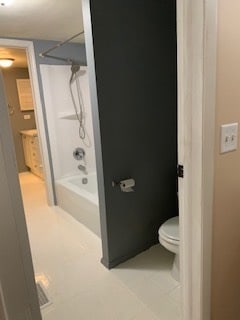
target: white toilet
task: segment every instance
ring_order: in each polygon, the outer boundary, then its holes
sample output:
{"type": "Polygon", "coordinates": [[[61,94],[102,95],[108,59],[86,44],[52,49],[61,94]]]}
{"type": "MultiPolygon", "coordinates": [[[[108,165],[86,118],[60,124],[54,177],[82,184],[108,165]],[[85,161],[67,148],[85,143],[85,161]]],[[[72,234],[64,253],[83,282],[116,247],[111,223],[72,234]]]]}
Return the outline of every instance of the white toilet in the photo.
{"type": "Polygon", "coordinates": [[[179,217],[177,216],[168,220],[161,225],[159,229],[159,242],[168,250],[174,253],[175,255],[174,261],[172,269],[172,274],[173,278],[177,281],[179,281],[179,240],[180,242],[179,233],[179,217]]]}

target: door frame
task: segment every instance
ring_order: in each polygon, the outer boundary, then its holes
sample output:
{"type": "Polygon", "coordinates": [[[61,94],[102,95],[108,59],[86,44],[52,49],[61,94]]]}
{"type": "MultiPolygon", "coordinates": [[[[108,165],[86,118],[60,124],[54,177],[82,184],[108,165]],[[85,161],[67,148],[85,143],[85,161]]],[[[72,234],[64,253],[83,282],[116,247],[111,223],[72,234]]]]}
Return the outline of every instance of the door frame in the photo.
{"type": "Polygon", "coordinates": [[[40,93],[38,77],[38,73],[36,65],[35,54],[34,49],[33,42],[24,40],[14,39],[0,38],[0,47],[6,47],[11,48],[24,49],[26,52],[28,64],[28,68],[33,94],[34,108],[39,141],[41,155],[43,163],[43,170],[46,188],[47,195],[48,205],[51,206],[55,205],[55,199],[53,186],[52,179],[52,173],[51,171],[49,151],[47,140],[46,129],[41,98],[40,93]]]}
{"type": "Polygon", "coordinates": [[[0,70],[0,154],[0,168],[4,192],[0,195],[1,209],[1,223],[5,229],[1,231],[1,252],[3,257],[5,257],[1,267],[0,298],[3,302],[6,314],[6,320],[21,317],[27,320],[41,320],[40,308],[35,283],[33,266],[25,217],[21,193],[18,176],[16,159],[13,139],[8,116],[7,104],[4,93],[2,74],[0,70]],[[18,267],[13,270],[13,261],[12,256],[14,256],[18,263],[18,267]],[[19,278],[21,285],[15,282],[15,278],[19,278]],[[21,304],[16,302],[21,300],[21,304]],[[17,314],[20,310],[21,315],[17,314]],[[10,247],[10,251],[7,255],[7,253],[10,247]]]}
{"type": "Polygon", "coordinates": [[[178,115],[179,119],[178,126],[179,163],[184,164],[185,175],[183,179],[179,179],[180,204],[180,255],[182,294],[182,312],[184,320],[211,320],[211,272],[212,250],[212,225],[213,203],[214,177],[215,120],[216,65],[217,35],[217,0],[177,0],[178,65],[178,115]]]}
{"type": "MultiPolygon", "coordinates": [[[[184,165],[184,179],[179,178],[180,243],[180,261],[181,269],[180,273],[182,310],[182,320],[210,320],[211,315],[211,276],[212,238],[212,217],[214,177],[214,157],[215,107],[216,57],[217,23],[217,0],[176,0],[177,6],[178,80],[178,162],[184,165]]],[[[99,130],[98,106],[91,17],[89,0],[82,0],[87,57],[89,72],[90,90],[95,131],[95,145],[97,149],[97,167],[99,184],[101,185],[99,197],[104,200],[103,168],[101,154],[101,142],[98,134],[99,130]]],[[[105,204],[102,200],[100,210],[105,211],[105,204]]]]}

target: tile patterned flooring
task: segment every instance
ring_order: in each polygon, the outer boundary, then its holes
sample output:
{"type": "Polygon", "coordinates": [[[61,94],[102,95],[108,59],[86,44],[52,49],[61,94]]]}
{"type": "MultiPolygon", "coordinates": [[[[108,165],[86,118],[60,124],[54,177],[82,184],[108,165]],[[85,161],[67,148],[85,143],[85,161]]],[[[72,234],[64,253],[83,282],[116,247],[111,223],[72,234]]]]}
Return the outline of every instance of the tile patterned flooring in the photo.
{"type": "Polygon", "coordinates": [[[31,247],[36,280],[41,282],[52,304],[42,309],[43,320],[180,320],[180,285],[171,277],[170,272],[173,256],[161,246],[157,245],[112,270],[108,270],[100,263],[101,253],[101,242],[98,237],[60,208],[47,206],[44,183],[37,177],[29,173],[22,173],[20,177],[21,186],[31,247]]]}

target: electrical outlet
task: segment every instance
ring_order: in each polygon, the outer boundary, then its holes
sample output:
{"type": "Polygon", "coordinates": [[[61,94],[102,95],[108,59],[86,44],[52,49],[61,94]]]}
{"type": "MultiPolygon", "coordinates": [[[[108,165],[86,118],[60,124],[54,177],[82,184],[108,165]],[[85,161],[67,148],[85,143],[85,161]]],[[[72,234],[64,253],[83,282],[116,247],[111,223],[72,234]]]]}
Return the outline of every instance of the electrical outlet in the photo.
{"type": "Polygon", "coordinates": [[[221,125],[221,153],[224,153],[232,151],[237,150],[238,142],[238,123],[233,123],[229,124],[221,125]]]}

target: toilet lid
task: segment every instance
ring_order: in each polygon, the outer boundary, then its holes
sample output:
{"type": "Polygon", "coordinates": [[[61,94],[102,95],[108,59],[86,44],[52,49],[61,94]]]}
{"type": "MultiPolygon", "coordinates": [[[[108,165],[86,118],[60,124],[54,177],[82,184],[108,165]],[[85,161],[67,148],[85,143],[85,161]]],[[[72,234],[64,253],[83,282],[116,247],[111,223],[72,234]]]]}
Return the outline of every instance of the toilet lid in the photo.
{"type": "Polygon", "coordinates": [[[159,229],[159,235],[163,236],[164,237],[169,238],[176,241],[179,241],[179,218],[178,216],[170,219],[163,223],[159,229]]]}

